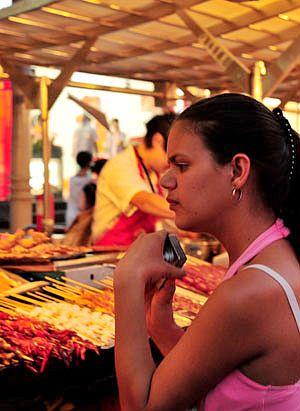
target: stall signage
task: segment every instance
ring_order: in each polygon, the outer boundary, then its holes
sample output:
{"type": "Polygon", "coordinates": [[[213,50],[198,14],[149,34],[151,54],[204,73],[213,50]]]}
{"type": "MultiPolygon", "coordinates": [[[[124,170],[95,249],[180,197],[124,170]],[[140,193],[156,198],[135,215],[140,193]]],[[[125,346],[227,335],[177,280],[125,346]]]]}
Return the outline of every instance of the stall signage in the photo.
{"type": "Polygon", "coordinates": [[[2,80],[0,83],[0,201],[4,201],[8,199],[10,192],[11,161],[12,141],[12,91],[11,82],[8,80],[2,80]]]}

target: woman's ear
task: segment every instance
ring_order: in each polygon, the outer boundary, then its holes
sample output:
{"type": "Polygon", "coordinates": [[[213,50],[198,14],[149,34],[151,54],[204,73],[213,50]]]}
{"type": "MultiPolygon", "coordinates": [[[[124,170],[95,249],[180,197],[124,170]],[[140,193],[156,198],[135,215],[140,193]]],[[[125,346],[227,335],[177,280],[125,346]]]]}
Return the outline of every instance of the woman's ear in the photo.
{"type": "Polygon", "coordinates": [[[240,189],[244,186],[247,181],[249,177],[250,172],[251,162],[249,158],[246,154],[240,153],[239,153],[235,155],[234,156],[231,161],[232,182],[232,186],[236,188],[236,189],[240,189]]]}

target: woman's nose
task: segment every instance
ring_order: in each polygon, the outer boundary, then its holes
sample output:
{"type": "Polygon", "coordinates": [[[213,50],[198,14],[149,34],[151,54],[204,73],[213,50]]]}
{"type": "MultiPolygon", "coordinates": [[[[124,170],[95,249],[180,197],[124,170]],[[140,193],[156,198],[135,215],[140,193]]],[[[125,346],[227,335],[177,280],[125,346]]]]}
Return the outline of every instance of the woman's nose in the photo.
{"type": "Polygon", "coordinates": [[[160,183],[164,189],[171,189],[175,188],[176,184],[176,182],[174,174],[170,168],[168,168],[168,169],[161,177],[160,183]]]}

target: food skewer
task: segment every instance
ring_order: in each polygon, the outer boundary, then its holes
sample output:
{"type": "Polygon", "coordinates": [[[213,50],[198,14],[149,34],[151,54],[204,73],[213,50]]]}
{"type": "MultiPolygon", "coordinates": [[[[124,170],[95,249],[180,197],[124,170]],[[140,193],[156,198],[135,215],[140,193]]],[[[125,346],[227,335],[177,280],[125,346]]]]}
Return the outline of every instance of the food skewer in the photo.
{"type": "Polygon", "coordinates": [[[74,297],[80,295],[80,290],[76,291],[75,292],[71,290],[64,286],[57,284],[51,284],[54,288],[71,295],[74,297]]]}
{"type": "Polygon", "coordinates": [[[43,290],[48,291],[53,294],[64,298],[65,299],[72,300],[76,300],[77,298],[78,297],[74,294],[66,293],[58,289],[48,286],[47,286],[43,288],[45,289],[43,290]]]}
{"type": "Polygon", "coordinates": [[[46,299],[47,299],[47,302],[61,302],[61,299],[56,298],[47,294],[43,294],[42,292],[36,291],[33,293],[46,299]]]}
{"type": "Polygon", "coordinates": [[[78,290],[78,287],[75,287],[71,285],[67,284],[63,282],[47,276],[44,278],[52,283],[52,285],[56,284],[64,287],[69,289],[71,291],[76,293],[80,293],[80,290],[78,290]]]}
{"type": "Polygon", "coordinates": [[[42,302],[38,300],[27,297],[21,294],[11,294],[11,297],[25,301],[29,302],[31,304],[43,306],[45,305],[45,302],[42,302]]]}
{"type": "Polygon", "coordinates": [[[10,315],[15,315],[15,311],[12,310],[0,305],[0,311],[4,312],[10,315]]]}
{"type": "Polygon", "coordinates": [[[105,287],[108,288],[113,289],[113,285],[111,281],[111,284],[109,280],[104,280],[104,279],[102,280],[93,280],[94,283],[105,287]]]}
{"type": "Polygon", "coordinates": [[[15,309],[19,308],[23,310],[30,311],[31,309],[31,307],[26,304],[20,302],[15,300],[11,300],[7,298],[3,297],[0,298],[0,303],[3,304],[4,304],[9,307],[11,307],[15,309]]]}
{"type": "Polygon", "coordinates": [[[83,288],[85,288],[91,291],[98,293],[103,294],[103,290],[100,290],[96,288],[83,283],[81,283],[77,281],[67,277],[63,277],[61,278],[65,281],[68,281],[75,284],[79,285],[83,288]]]}
{"type": "Polygon", "coordinates": [[[27,295],[33,297],[34,297],[42,301],[47,302],[53,302],[53,300],[51,299],[49,299],[43,295],[39,295],[33,292],[27,292],[27,295]]]}

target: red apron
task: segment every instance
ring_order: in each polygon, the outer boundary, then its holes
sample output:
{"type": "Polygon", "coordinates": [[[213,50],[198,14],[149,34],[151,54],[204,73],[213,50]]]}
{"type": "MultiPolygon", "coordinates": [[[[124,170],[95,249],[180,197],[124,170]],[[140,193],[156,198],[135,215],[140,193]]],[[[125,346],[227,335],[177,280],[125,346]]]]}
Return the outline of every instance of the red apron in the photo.
{"type": "MultiPolygon", "coordinates": [[[[129,217],[122,213],[118,218],[115,224],[112,228],[105,232],[103,236],[99,238],[95,241],[94,245],[129,245],[142,233],[154,232],[155,228],[156,217],[152,215],[145,213],[138,209],[133,215],[129,217]]],[[[134,150],[140,175],[145,181],[145,173],[153,192],[155,192],[150,177],[144,164],[135,147],[134,150]]],[[[157,190],[158,194],[162,195],[162,191],[158,182],[157,184],[157,190]]]]}

